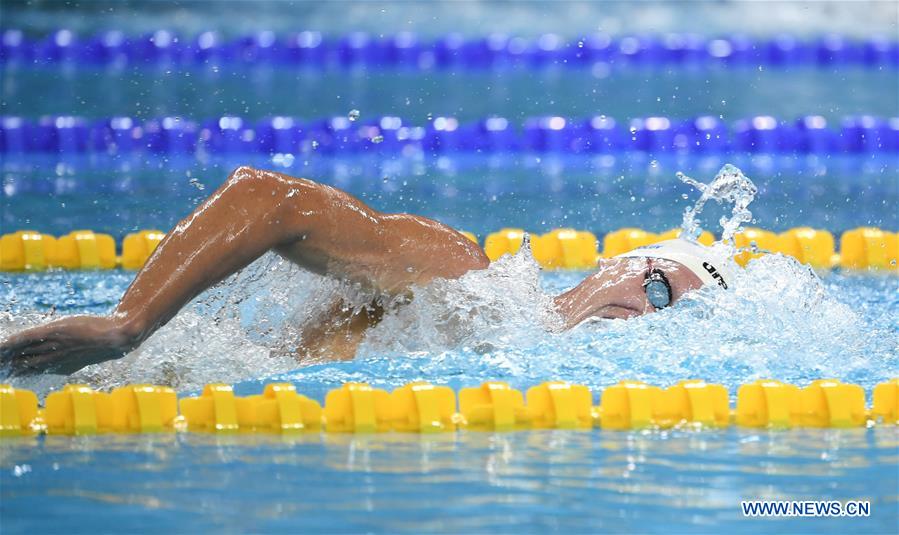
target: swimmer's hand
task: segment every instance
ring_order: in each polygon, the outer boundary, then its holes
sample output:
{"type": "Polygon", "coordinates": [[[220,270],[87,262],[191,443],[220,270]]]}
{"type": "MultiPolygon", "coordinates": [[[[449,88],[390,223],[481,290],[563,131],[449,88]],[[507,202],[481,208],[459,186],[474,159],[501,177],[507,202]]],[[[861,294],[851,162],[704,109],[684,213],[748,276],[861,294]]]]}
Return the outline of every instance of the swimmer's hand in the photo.
{"type": "Polygon", "coordinates": [[[129,336],[121,321],[106,317],[84,316],[73,316],[19,332],[0,342],[0,370],[11,376],[24,376],[42,373],[70,374],[86,366],[121,357],[137,345],[135,336],[129,336]]]}

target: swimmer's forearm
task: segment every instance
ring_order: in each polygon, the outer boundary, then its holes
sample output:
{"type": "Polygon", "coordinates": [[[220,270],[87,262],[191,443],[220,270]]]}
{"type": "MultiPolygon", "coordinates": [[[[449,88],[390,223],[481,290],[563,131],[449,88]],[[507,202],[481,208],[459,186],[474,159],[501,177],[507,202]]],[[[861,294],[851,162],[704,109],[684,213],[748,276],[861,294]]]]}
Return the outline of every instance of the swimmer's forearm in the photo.
{"type": "MultiPolygon", "coordinates": [[[[405,292],[410,284],[424,284],[437,277],[456,278],[471,270],[487,268],[488,261],[482,250],[464,236],[430,219],[404,214],[381,214],[345,192],[304,179],[295,179],[281,174],[241,167],[208,199],[179,223],[163,240],[133,281],[110,318],[91,317],[76,321],[65,319],[21,333],[14,340],[2,343],[0,353],[35,373],[48,369],[73,370],[96,361],[118,357],[141,343],[197,295],[249,264],[268,251],[275,250],[307,270],[362,284],[387,293],[405,292]]],[[[356,318],[340,351],[349,354],[371,321],[356,318]]]]}
{"type": "Polygon", "coordinates": [[[241,269],[269,250],[307,241],[319,244],[317,252],[303,255],[307,267],[329,264],[328,256],[338,253],[340,242],[333,243],[321,239],[326,232],[349,234],[344,221],[358,224],[358,217],[368,217],[369,210],[346,194],[310,181],[243,167],[236,170],[221,187],[168,234],[133,281],[110,317],[78,317],[66,318],[18,333],[0,344],[0,353],[3,363],[9,362],[15,373],[38,373],[45,371],[69,373],[90,364],[120,357],[138,345],[169,320],[196,295],[241,269]]]}
{"type": "Polygon", "coordinates": [[[279,174],[242,167],[235,170],[222,186],[190,215],[177,224],[161,243],[124,295],[114,314],[130,325],[129,331],[138,333],[138,342],[146,338],[160,326],[168,322],[183,306],[200,293],[241,269],[268,251],[277,247],[291,244],[317,232],[324,219],[332,219],[330,193],[314,182],[290,178],[279,174]]]}

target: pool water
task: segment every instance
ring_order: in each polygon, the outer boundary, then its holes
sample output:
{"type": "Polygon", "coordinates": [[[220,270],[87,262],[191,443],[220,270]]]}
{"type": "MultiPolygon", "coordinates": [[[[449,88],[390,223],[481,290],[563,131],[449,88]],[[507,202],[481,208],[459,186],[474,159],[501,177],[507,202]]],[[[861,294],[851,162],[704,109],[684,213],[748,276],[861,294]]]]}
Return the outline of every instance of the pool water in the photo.
{"type": "MultiPolygon", "coordinates": [[[[5,531],[60,530],[75,523],[83,530],[103,529],[114,522],[118,529],[380,531],[677,531],[843,531],[888,532],[896,526],[899,432],[894,426],[870,429],[769,431],[741,429],[661,432],[555,431],[500,433],[462,432],[438,436],[309,434],[297,437],[181,435],[20,438],[3,441],[0,452],[0,487],[5,531]],[[739,505],[743,499],[870,500],[870,518],[744,519],[739,505]]],[[[754,262],[737,279],[738,291],[703,290],[677,307],[634,320],[585,325],[565,334],[551,334],[536,313],[547,295],[570,287],[586,274],[574,272],[540,273],[525,253],[454,283],[419,290],[410,310],[390,316],[368,338],[357,360],[300,367],[281,351],[291,321],[301,321],[321,296],[342,289],[268,256],[200,298],[124,360],[88,368],[69,378],[46,376],[16,383],[42,392],[66,382],[86,382],[100,388],[143,381],[174,384],[182,394],[195,394],[206,381],[233,381],[237,395],[258,393],[267,381],[291,381],[303,393],[323,402],[325,392],[350,380],[390,389],[418,379],[458,388],[497,378],[523,389],[545,380],[562,379],[590,386],[595,392],[622,379],[637,379],[664,386],[687,377],[723,383],[733,395],[738,385],[767,376],[798,384],[829,376],[871,387],[894,376],[899,366],[899,279],[893,276],[832,273],[818,277],[788,259],[773,255],[754,262]],[[472,314],[448,318],[446,301],[472,314]]],[[[0,275],[1,301],[9,303],[0,320],[0,333],[41,320],[43,314],[100,313],[110,309],[131,280],[130,272],[0,275]]]]}
{"type": "Polygon", "coordinates": [[[441,436],[392,435],[378,436],[320,435],[285,438],[265,436],[220,437],[205,435],[58,437],[5,441],[0,451],[4,532],[97,530],[194,532],[198,531],[433,532],[631,532],[667,533],[684,531],[754,533],[760,530],[883,533],[895,532],[897,475],[895,470],[899,437],[893,428],[867,430],[770,432],[745,431],[642,433],[541,431],[503,434],[475,433],[441,436]],[[870,518],[742,519],[740,499],[802,499],[871,500],[870,518]]]}
{"type": "Polygon", "coordinates": [[[837,72],[812,68],[761,70],[754,68],[660,69],[619,66],[609,69],[573,68],[547,69],[536,74],[529,69],[512,69],[504,72],[460,71],[407,72],[401,69],[381,71],[320,71],[271,65],[252,67],[227,65],[184,69],[172,66],[154,67],[51,69],[46,67],[23,69],[13,66],[0,95],[19,114],[29,116],[77,114],[92,117],[123,115],[144,119],[171,115],[203,120],[222,115],[234,115],[253,120],[276,114],[310,120],[345,115],[351,109],[359,109],[363,122],[383,115],[398,116],[415,126],[425,126],[433,116],[453,116],[463,123],[498,114],[517,124],[532,116],[557,115],[578,119],[603,114],[623,122],[631,118],[652,116],[689,117],[712,115],[730,122],[753,115],[766,114],[789,120],[806,115],[820,115],[836,123],[845,116],[867,114],[884,117],[896,116],[895,69],[844,68],[837,72]],[[121,88],[113,93],[91,91],[96,86],[121,88]]]}
{"type": "MultiPolygon", "coordinates": [[[[603,431],[462,432],[439,435],[133,435],[26,437],[0,440],[0,530],[4,533],[89,531],[540,532],[823,532],[896,533],[899,520],[899,427],[863,429],[603,431]],[[871,516],[863,518],[743,518],[740,500],[870,500],[871,516]]],[[[267,382],[288,381],[320,403],[328,391],[352,380],[388,390],[419,379],[459,389],[501,379],[521,390],[551,379],[589,385],[596,404],[604,388],[627,378],[664,386],[693,377],[724,385],[733,398],[739,385],[768,377],[803,386],[813,379],[834,378],[864,386],[869,405],[872,387],[899,374],[899,277],[887,273],[813,272],[788,258],[768,254],[737,274],[732,290],[702,289],[672,308],[633,320],[598,322],[555,333],[548,298],[582,281],[585,272],[541,272],[526,251],[461,278],[415,289],[414,302],[391,312],[369,333],[354,361],[302,365],[292,356],[300,327],[335,295],[365,300],[344,285],[302,272],[271,253],[199,297],[138,349],[119,361],[89,367],[73,375],[14,378],[12,384],[44,394],[74,381],[105,389],[138,382],[172,385],[182,395],[195,395],[207,382],[232,382],[238,395],[257,394],[267,382]]],[[[838,233],[861,226],[899,229],[899,161],[894,154],[694,154],[624,152],[589,156],[552,153],[333,155],[307,149],[290,155],[46,154],[0,154],[0,234],[27,228],[56,235],[84,228],[121,237],[138,229],[170,229],[242,164],[314,179],[344,189],[380,210],[421,214],[483,237],[505,226],[541,233],[567,226],[603,235],[624,226],[659,232],[678,226],[698,193],[674,177],[679,170],[706,183],[725,163],[734,163],[759,186],[750,225],[778,232],[803,225],[838,233]]],[[[637,117],[718,117],[725,123],[766,114],[791,123],[804,115],[822,116],[832,128],[852,114],[899,118],[895,65],[740,65],[604,64],[539,68],[342,69],[243,64],[87,66],[73,62],[34,64],[13,61],[0,65],[0,116],[79,116],[91,121],[122,115],[140,122],[171,114],[199,122],[235,115],[252,122],[276,114],[312,120],[360,111],[360,124],[389,114],[421,127],[440,115],[465,123],[499,115],[518,128],[528,117],[554,115],[577,119],[605,114],[624,124],[637,117]]],[[[334,37],[358,29],[382,36],[413,29],[425,41],[461,31],[471,38],[501,31],[531,37],[554,31],[567,41],[596,32],[627,34],[696,32],[707,38],[747,33],[760,41],[785,32],[811,42],[834,30],[850,37],[896,36],[895,8],[888,3],[765,3],[622,3],[484,2],[411,4],[407,2],[281,2],[177,3],[99,1],[73,7],[55,3],[4,2],[4,24],[37,38],[62,27],[87,35],[114,28],[133,36],[168,28],[186,37],[213,29],[230,38],[261,30],[319,30],[334,37]]],[[[0,274],[0,337],[59,315],[110,312],[135,274],[117,271],[0,274]]],[[[714,232],[728,207],[709,205],[699,219],[714,232]]]]}
{"type": "MultiPolygon", "coordinates": [[[[481,238],[504,227],[519,227],[539,234],[561,226],[593,231],[600,239],[605,233],[629,226],[659,232],[680,226],[684,209],[696,200],[695,190],[675,178],[678,171],[708,182],[725,162],[738,165],[760,190],[752,208],[755,226],[778,232],[804,225],[835,233],[862,226],[899,229],[899,159],[889,154],[855,155],[775,155],[655,156],[639,153],[587,156],[561,154],[433,155],[333,157],[315,153],[286,158],[250,154],[198,158],[180,156],[136,155],[45,156],[17,155],[0,162],[0,179],[5,199],[0,221],[3,232],[27,229],[58,235],[82,228],[111,234],[119,240],[127,233],[145,229],[169,229],[211,193],[240,165],[250,165],[327,183],[353,194],[379,210],[420,214],[477,234],[481,238]]],[[[720,207],[708,206],[703,225],[716,233],[720,207]]]]}

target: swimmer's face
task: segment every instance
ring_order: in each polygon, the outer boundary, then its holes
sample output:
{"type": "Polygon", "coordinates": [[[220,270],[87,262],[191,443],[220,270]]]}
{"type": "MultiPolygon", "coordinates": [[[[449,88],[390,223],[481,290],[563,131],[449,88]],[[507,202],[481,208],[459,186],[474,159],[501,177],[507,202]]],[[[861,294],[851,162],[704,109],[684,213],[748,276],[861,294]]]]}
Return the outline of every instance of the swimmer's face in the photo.
{"type": "Polygon", "coordinates": [[[669,306],[676,304],[683,295],[702,286],[701,280],[692,272],[682,265],[674,261],[643,257],[621,258],[601,259],[598,264],[598,270],[576,287],[557,298],[557,308],[566,320],[567,326],[571,327],[587,320],[600,318],[611,319],[627,319],[658,310],[649,302],[644,286],[647,276],[655,270],[661,271],[671,288],[671,299],[669,306]]]}

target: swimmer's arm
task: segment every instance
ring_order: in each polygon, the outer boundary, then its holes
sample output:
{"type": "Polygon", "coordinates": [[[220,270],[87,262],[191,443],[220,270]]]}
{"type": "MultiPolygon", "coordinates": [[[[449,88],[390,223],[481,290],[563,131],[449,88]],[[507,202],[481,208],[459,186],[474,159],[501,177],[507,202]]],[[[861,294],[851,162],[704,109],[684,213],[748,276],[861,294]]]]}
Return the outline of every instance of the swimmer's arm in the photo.
{"type": "Polygon", "coordinates": [[[553,301],[554,308],[562,320],[562,330],[566,330],[570,329],[594,316],[597,308],[592,295],[594,286],[590,281],[590,276],[575,287],[555,297],[553,301]]]}
{"type": "Polygon", "coordinates": [[[336,297],[325,313],[313,318],[302,327],[300,344],[297,350],[298,360],[302,363],[315,363],[339,360],[352,360],[367,330],[379,322],[384,312],[380,304],[372,303],[367,306],[357,307],[348,303],[341,297],[336,297]]]}
{"type": "MultiPolygon", "coordinates": [[[[321,184],[276,173],[242,167],[233,172],[223,185],[166,236],[133,281],[110,317],[77,316],[65,318],[15,334],[0,343],[0,362],[17,375],[44,372],[70,373],[85,366],[123,356],[167,322],[194,297],[244,267],[269,250],[276,250],[305,269],[383,288],[415,282],[414,276],[432,265],[451,264],[440,276],[466,271],[464,263],[446,263],[438,252],[456,247],[453,232],[441,234],[437,223],[412,216],[383,215],[348,194],[321,184]],[[371,267],[351,272],[342,269],[347,265],[371,267]]],[[[473,266],[483,258],[472,252],[473,266]]],[[[471,248],[460,234],[460,246],[471,248]]]]}
{"type": "Polygon", "coordinates": [[[644,294],[642,290],[642,273],[636,274],[626,270],[611,272],[602,269],[589,276],[576,286],[554,298],[554,308],[562,319],[564,331],[587,321],[597,319],[626,319],[642,315],[647,311],[644,294]]]}

